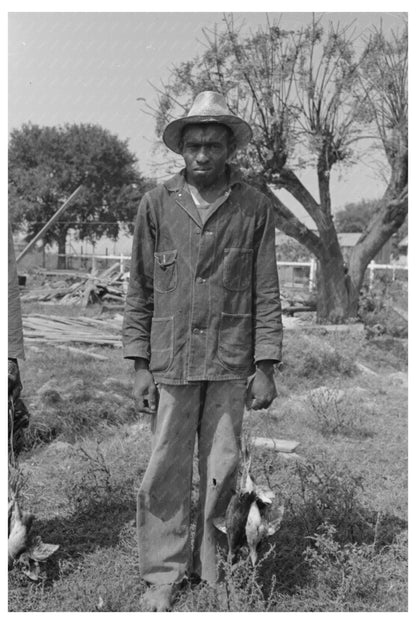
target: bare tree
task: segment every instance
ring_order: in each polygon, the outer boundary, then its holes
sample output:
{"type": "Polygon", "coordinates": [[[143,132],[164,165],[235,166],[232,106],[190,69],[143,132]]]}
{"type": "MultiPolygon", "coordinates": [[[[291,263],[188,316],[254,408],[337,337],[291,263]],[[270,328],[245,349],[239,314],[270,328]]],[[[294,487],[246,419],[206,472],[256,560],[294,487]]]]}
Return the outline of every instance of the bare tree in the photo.
{"type": "Polygon", "coordinates": [[[169,83],[158,89],[159,101],[155,111],[158,134],[171,118],[187,110],[194,96],[201,90],[210,89],[221,92],[226,96],[230,109],[250,122],[254,130],[253,143],[239,159],[239,164],[249,179],[268,195],[274,207],[276,226],[308,248],[318,261],[318,296],[317,317],[320,322],[339,322],[356,314],[359,291],[367,264],[405,219],[407,207],[407,36],[405,32],[388,41],[380,30],[375,32],[359,54],[353,28],[330,25],[325,31],[321,20],[313,18],[309,25],[297,31],[284,30],[276,21],[244,38],[231,16],[224,16],[224,26],[211,32],[203,31],[206,42],[206,53],[174,68],[169,83]],[[370,136],[381,141],[391,169],[391,177],[383,199],[383,208],[363,234],[353,253],[350,276],[346,278],[345,265],[333,220],[330,188],[331,174],[335,166],[352,160],[357,153],[356,144],[361,139],[370,136]],[[279,198],[279,189],[285,189],[304,207],[316,225],[316,230],[308,229],[279,198]],[[312,167],[316,174],[320,196],[318,201],[301,180],[301,170],[312,167]]]}
{"type": "Polygon", "coordinates": [[[392,33],[389,41],[380,29],[376,30],[368,40],[360,70],[360,85],[363,93],[362,112],[364,119],[374,126],[378,138],[381,142],[390,168],[390,176],[381,202],[381,208],[376,212],[354,248],[350,260],[351,279],[357,284],[361,284],[365,268],[380,248],[404,223],[408,212],[408,50],[407,27],[400,33],[392,33]]]}

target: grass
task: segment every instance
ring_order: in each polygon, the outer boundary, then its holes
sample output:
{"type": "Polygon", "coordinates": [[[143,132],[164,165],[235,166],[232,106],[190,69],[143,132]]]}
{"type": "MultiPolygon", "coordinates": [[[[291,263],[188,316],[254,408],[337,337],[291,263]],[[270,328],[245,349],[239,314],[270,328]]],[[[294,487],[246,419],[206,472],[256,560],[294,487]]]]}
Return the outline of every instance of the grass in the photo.
{"type": "MultiPolygon", "coordinates": [[[[317,337],[306,331],[287,331],[285,338],[285,366],[277,379],[278,397],[268,411],[246,413],[244,426],[248,434],[299,440],[298,460],[257,448],[254,453],[252,469],[256,479],[269,485],[285,502],[285,514],[280,531],[262,545],[256,569],[244,556],[232,569],[223,557],[218,563],[224,580],[218,590],[184,584],[174,606],[174,611],[403,611],[407,609],[407,388],[399,383],[386,383],[386,373],[407,370],[401,350],[382,350],[363,336],[335,332],[317,337]],[[358,360],[381,375],[363,375],[354,364],[358,360]]],[[[25,398],[33,414],[21,463],[23,506],[35,514],[35,529],[46,541],[61,544],[58,553],[43,565],[44,579],[38,584],[31,583],[16,566],[9,574],[9,610],[38,612],[61,611],[114,612],[141,611],[140,598],[145,586],[140,578],[135,532],[136,492],[150,453],[150,431],[146,420],[137,416],[130,394],[131,368],[116,348],[99,349],[109,360],[97,361],[56,350],[29,349],[22,373],[25,398]]],[[[44,314],[53,307],[35,307],[44,314]]]]}

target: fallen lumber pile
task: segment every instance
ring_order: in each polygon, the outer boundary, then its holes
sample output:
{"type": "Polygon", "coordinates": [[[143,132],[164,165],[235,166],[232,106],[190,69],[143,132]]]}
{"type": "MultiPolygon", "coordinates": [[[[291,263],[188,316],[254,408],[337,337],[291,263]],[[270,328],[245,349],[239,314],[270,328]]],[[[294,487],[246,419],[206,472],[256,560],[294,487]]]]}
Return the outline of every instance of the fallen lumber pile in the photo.
{"type": "Polygon", "coordinates": [[[114,319],[105,321],[100,319],[95,319],[81,316],[72,318],[55,316],[53,315],[33,314],[31,315],[23,315],[23,325],[25,341],[32,342],[65,343],[83,343],[99,345],[105,345],[117,347],[121,346],[121,314],[114,319]]]}
{"type": "Polygon", "coordinates": [[[21,294],[21,301],[26,302],[36,301],[41,302],[50,302],[62,304],[78,304],[84,307],[91,303],[102,303],[115,302],[120,305],[124,304],[125,296],[129,274],[120,270],[120,262],[116,262],[100,274],[62,271],[40,271],[47,276],[61,277],[58,281],[51,281],[39,288],[31,289],[21,294]]]}
{"type": "Polygon", "coordinates": [[[296,313],[301,312],[307,312],[316,311],[316,299],[311,293],[295,292],[289,292],[286,290],[281,290],[280,296],[281,294],[282,313],[286,315],[292,316],[296,313]]]}

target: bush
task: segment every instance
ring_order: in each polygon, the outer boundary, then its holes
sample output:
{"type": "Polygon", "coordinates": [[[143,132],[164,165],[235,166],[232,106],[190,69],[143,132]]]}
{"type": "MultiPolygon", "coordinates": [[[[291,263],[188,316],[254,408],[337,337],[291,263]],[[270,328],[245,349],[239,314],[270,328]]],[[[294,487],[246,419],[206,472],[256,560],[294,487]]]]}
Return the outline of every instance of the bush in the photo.
{"type": "Polygon", "coordinates": [[[348,543],[342,546],[335,538],[336,528],[325,522],[313,537],[313,546],[308,546],[305,552],[305,560],[310,568],[310,585],[302,593],[311,597],[325,610],[342,611],[368,611],[373,610],[382,611],[387,610],[402,611],[406,610],[407,595],[403,583],[403,576],[407,554],[406,543],[403,536],[399,537],[394,544],[379,551],[375,548],[375,543],[367,544],[348,543]]]}
{"type": "Polygon", "coordinates": [[[348,344],[340,342],[334,346],[316,336],[305,335],[292,332],[284,351],[284,364],[282,372],[283,381],[298,386],[301,378],[311,380],[322,379],[335,376],[344,375],[349,376],[354,374],[356,370],[354,362],[355,358],[355,349],[351,349],[348,344]]]}
{"type": "Polygon", "coordinates": [[[111,393],[108,393],[108,401],[94,399],[86,395],[84,401],[78,397],[57,403],[52,407],[47,407],[40,412],[39,407],[32,415],[25,435],[24,450],[29,451],[34,448],[57,439],[72,443],[80,440],[89,435],[105,437],[113,433],[115,428],[124,424],[137,420],[137,412],[128,405],[120,407],[111,400],[111,393]]]}
{"type": "Polygon", "coordinates": [[[408,297],[407,282],[397,281],[391,282],[387,276],[380,275],[376,278],[371,292],[365,284],[360,295],[358,315],[361,320],[369,329],[375,325],[380,325],[383,329],[385,333],[393,337],[404,338],[408,336],[408,322],[392,309],[391,302],[404,310],[407,310],[408,297]]]}

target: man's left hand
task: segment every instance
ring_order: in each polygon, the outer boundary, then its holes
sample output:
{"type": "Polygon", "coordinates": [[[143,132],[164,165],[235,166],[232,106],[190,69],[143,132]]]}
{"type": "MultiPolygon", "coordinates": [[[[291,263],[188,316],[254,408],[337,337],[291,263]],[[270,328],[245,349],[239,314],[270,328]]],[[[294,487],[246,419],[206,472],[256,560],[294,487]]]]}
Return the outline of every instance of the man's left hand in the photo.
{"type": "Polygon", "coordinates": [[[8,394],[9,398],[12,397],[15,399],[18,397],[22,388],[18,363],[16,359],[8,358],[8,394]]]}
{"type": "Polygon", "coordinates": [[[267,361],[261,361],[257,363],[257,369],[254,377],[248,386],[246,398],[246,404],[248,409],[258,410],[268,408],[277,395],[274,376],[273,362],[267,361]]]}

